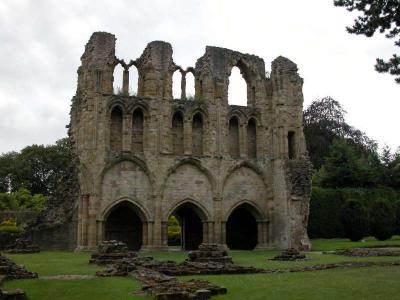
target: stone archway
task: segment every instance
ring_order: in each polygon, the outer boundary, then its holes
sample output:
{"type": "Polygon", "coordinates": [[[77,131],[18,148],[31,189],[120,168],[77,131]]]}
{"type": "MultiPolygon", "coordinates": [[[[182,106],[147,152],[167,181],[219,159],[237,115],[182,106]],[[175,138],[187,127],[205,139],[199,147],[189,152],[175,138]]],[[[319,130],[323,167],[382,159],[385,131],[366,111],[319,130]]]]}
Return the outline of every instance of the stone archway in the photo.
{"type": "Polygon", "coordinates": [[[140,211],[135,205],[128,201],[123,201],[110,209],[105,218],[104,225],[104,240],[117,240],[126,243],[130,250],[139,250],[143,243],[143,231],[144,215],[140,211]]]}
{"type": "Polygon", "coordinates": [[[181,227],[181,248],[184,250],[196,250],[203,241],[203,224],[206,219],[206,216],[202,209],[197,206],[191,202],[185,202],[174,209],[171,215],[175,216],[179,223],[181,227]]]}
{"type": "Polygon", "coordinates": [[[226,243],[230,250],[252,250],[257,246],[258,242],[258,230],[257,219],[254,213],[254,208],[252,208],[250,204],[245,203],[240,205],[233,210],[230,214],[227,220],[226,225],[226,243]]]}

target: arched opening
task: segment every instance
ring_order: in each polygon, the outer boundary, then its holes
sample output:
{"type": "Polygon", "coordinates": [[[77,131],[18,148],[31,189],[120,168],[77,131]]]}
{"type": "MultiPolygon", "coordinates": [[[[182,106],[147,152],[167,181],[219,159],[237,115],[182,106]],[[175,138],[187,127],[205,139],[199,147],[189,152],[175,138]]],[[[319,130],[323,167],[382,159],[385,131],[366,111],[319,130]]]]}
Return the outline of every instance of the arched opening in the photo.
{"type": "Polygon", "coordinates": [[[135,153],[142,153],[143,151],[143,140],[144,134],[143,136],[144,124],[144,118],[143,113],[141,109],[137,109],[133,112],[132,119],[132,152],[135,153]]]}
{"type": "Polygon", "coordinates": [[[141,248],[143,240],[143,226],[142,221],[136,211],[135,207],[131,203],[127,202],[123,202],[112,209],[108,215],[105,222],[105,231],[104,236],[105,240],[117,240],[126,243],[130,250],[138,250],[141,248]]]}
{"type": "Polygon", "coordinates": [[[238,158],[240,156],[239,137],[239,123],[238,118],[234,116],[229,121],[229,152],[230,156],[234,158],[238,158]]]}
{"type": "Polygon", "coordinates": [[[177,155],[183,155],[183,118],[181,113],[180,112],[176,112],[173,116],[172,123],[172,135],[173,153],[177,155]]]}
{"type": "Polygon", "coordinates": [[[189,73],[186,73],[186,99],[189,100],[194,100],[195,98],[195,80],[194,76],[191,72],[187,72],[189,73]]]}
{"type": "Polygon", "coordinates": [[[113,151],[118,151],[122,150],[122,138],[123,118],[123,114],[121,109],[119,106],[115,106],[117,107],[114,107],[111,113],[110,132],[110,149],[113,151]]]}
{"type": "Polygon", "coordinates": [[[193,117],[192,126],[192,154],[198,156],[203,155],[203,119],[200,113],[196,113],[193,117]]]}
{"type": "Polygon", "coordinates": [[[237,105],[246,106],[247,104],[247,84],[241,73],[240,69],[236,66],[232,68],[231,74],[229,78],[228,95],[228,104],[231,105],[237,105]]]}
{"type": "MultiPolygon", "coordinates": [[[[185,203],[176,208],[172,214],[178,222],[181,229],[180,243],[182,250],[196,250],[203,240],[203,224],[202,220],[205,219],[205,216],[201,209],[191,203],[185,203]]],[[[170,224],[168,224],[168,231],[171,232],[170,224]]],[[[169,246],[172,246],[171,241],[169,241],[169,246]]]]}
{"type": "Polygon", "coordinates": [[[180,71],[181,70],[176,70],[173,74],[172,81],[173,79],[172,89],[173,99],[181,99],[181,89],[182,75],[180,71]]]}
{"type": "Polygon", "coordinates": [[[294,159],[295,157],[295,132],[293,131],[289,131],[287,136],[288,150],[288,158],[290,159],[294,159]]]}
{"type": "Polygon", "coordinates": [[[138,72],[137,68],[133,65],[129,68],[129,95],[132,96],[137,96],[138,90],[138,72]]]}
{"type": "Polygon", "coordinates": [[[228,219],[226,225],[226,242],[229,249],[234,250],[251,250],[255,248],[257,244],[258,235],[258,231],[256,219],[252,213],[250,205],[243,204],[233,210],[228,219]]]}
{"type": "Polygon", "coordinates": [[[250,118],[247,125],[247,143],[248,157],[251,158],[256,158],[256,149],[257,145],[256,136],[256,121],[254,118],[250,118]]]}
{"type": "Polygon", "coordinates": [[[115,66],[113,76],[113,91],[115,95],[122,95],[123,93],[123,78],[124,68],[119,63],[115,66]]]}

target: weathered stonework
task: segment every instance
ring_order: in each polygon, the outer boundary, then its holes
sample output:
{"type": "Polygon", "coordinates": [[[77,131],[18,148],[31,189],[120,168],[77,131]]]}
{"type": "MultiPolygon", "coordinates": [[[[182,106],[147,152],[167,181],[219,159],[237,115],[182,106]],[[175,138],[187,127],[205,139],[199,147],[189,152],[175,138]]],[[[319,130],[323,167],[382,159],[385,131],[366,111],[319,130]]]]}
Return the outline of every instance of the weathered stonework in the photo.
{"type": "Polygon", "coordinates": [[[168,247],[167,222],[171,214],[177,215],[184,224],[185,248],[194,250],[201,242],[227,245],[231,248],[275,248],[308,248],[307,226],[310,186],[310,166],[306,150],[302,125],[302,78],[298,75],[296,64],[281,56],[273,61],[270,77],[266,77],[264,61],[259,57],[226,49],[207,46],[205,54],[198,60],[195,66],[183,69],[173,61],[171,44],[159,40],[149,43],[140,58],[126,62],[115,57],[115,35],[103,32],[95,32],[87,43],[78,72],[78,88],[72,102],[70,133],[79,162],[79,177],[80,189],[77,234],[78,249],[94,249],[102,240],[113,239],[125,241],[131,249],[164,249],[168,247]],[[239,68],[247,85],[247,106],[228,105],[229,76],[234,65],[239,68]],[[113,71],[119,63],[124,69],[122,95],[113,94],[113,71]],[[139,73],[137,96],[128,96],[129,69],[136,67],[139,73]],[[182,73],[182,99],[172,99],[172,78],[175,71],[182,73]],[[186,100],[185,76],[189,71],[195,78],[195,100],[186,100]]]}

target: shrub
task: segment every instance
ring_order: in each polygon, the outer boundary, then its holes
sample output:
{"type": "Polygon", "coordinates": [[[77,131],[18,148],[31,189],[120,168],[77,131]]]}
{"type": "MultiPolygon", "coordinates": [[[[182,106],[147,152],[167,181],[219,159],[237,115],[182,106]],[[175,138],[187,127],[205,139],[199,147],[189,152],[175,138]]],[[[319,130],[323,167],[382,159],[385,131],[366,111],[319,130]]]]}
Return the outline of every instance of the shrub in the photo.
{"type": "Polygon", "coordinates": [[[379,240],[386,240],[390,238],[393,234],[395,230],[396,217],[393,205],[386,200],[378,200],[372,205],[370,213],[370,232],[373,236],[379,240]]]}
{"type": "Polygon", "coordinates": [[[173,246],[177,246],[181,244],[181,227],[176,217],[175,216],[171,216],[168,221],[168,245],[173,246]]]}
{"type": "Polygon", "coordinates": [[[20,233],[21,231],[17,226],[16,222],[12,220],[6,220],[1,223],[0,224],[0,232],[16,233],[20,233]]]}
{"type": "Polygon", "coordinates": [[[326,189],[317,187],[313,187],[310,202],[310,212],[308,226],[308,233],[311,238],[331,238],[344,237],[344,231],[341,219],[341,213],[340,209],[344,201],[339,189],[326,189]]]}
{"type": "Polygon", "coordinates": [[[347,200],[343,205],[341,209],[341,218],[345,233],[345,236],[352,241],[358,241],[362,239],[367,233],[368,223],[368,217],[367,212],[365,208],[362,203],[356,200],[347,200]]]}

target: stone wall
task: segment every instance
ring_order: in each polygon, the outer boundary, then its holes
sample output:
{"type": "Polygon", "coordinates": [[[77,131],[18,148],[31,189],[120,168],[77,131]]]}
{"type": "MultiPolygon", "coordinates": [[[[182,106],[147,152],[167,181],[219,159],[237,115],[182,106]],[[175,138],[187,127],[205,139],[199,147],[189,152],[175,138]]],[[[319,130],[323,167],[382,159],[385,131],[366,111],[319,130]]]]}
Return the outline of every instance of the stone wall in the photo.
{"type": "Polygon", "coordinates": [[[308,162],[302,127],[302,79],[297,72],[297,66],[287,58],[279,57],[272,62],[271,78],[265,77],[265,62],[259,57],[222,48],[207,46],[205,54],[196,62],[195,67],[182,68],[173,61],[171,44],[159,41],[149,43],[140,57],[127,63],[115,56],[115,36],[109,33],[95,32],[86,46],[78,73],[78,90],[72,101],[70,134],[75,146],[74,150],[79,160],[79,178],[80,192],[77,201],[77,243],[79,249],[91,249],[104,239],[108,215],[120,205],[128,204],[141,220],[142,248],[162,249],[167,247],[167,218],[182,208],[195,213],[201,221],[203,242],[225,244],[229,217],[236,210],[244,209],[252,215],[257,225],[257,247],[309,247],[306,229],[310,183],[307,166],[308,162]],[[247,106],[228,105],[229,76],[234,65],[239,68],[247,85],[247,106]],[[119,63],[124,69],[123,94],[113,95],[113,70],[119,63]],[[136,67],[139,75],[137,96],[128,96],[129,67],[136,67]],[[182,72],[182,100],[172,98],[172,79],[174,72],[182,72]],[[195,77],[195,100],[185,100],[185,75],[190,72],[195,77]]]}

